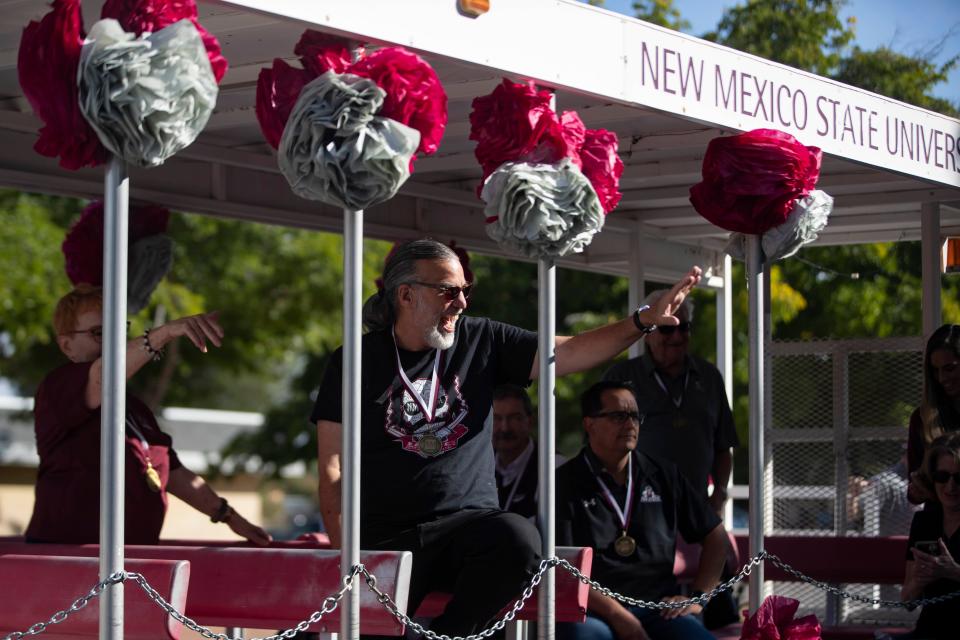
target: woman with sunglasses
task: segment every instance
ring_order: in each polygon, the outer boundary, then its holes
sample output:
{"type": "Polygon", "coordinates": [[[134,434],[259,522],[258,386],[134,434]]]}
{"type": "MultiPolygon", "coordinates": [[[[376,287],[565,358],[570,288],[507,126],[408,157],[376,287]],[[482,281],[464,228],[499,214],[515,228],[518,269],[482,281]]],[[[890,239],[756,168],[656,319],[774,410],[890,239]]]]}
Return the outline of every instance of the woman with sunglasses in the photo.
{"type": "MultiPolygon", "coordinates": [[[[40,459],[33,516],[25,534],[28,542],[82,544],[99,542],[100,437],[102,376],[102,290],[82,284],[58,301],[53,322],[59,347],[70,362],[49,373],[39,386],[35,400],[35,431],[40,459]]],[[[137,396],[126,394],[125,473],[125,539],[128,544],[157,544],[166,511],[168,491],[215,521],[226,523],[233,532],[261,546],[272,540],[267,533],[238,514],[199,477],[180,463],[169,435],[161,431],[151,410],[137,396]]],[[[147,331],[126,343],[126,376],[128,380],[151,361],[160,359],[165,345],[183,336],[205,353],[208,342],[219,347],[224,334],[213,313],[178,319],[147,331]]]]}
{"type": "MultiPolygon", "coordinates": [[[[901,596],[904,601],[940,596],[960,590],[960,483],[960,433],[952,433],[935,439],[927,449],[917,480],[933,497],[927,504],[925,509],[915,514],[911,527],[904,582],[901,596]]],[[[956,638],[960,622],[957,613],[960,609],[960,600],[953,599],[943,602],[924,606],[913,633],[906,637],[915,640],[943,640],[956,638]]]]}
{"type": "Polygon", "coordinates": [[[960,429],[960,325],[945,324],[932,333],[928,340],[924,355],[924,369],[923,396],[921,406],[911,415],[908,439],[908,472],[912,475],[907,497],[917,505],[932,497],[921,485],[912,479],[922,463],[926,447],[939,436],[960,429]]]}

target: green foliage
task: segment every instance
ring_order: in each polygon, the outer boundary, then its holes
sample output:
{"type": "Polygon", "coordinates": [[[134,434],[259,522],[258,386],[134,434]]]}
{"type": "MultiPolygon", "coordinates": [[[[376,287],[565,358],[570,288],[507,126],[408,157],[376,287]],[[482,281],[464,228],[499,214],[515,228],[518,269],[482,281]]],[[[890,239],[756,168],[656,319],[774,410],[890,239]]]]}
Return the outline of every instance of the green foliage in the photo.
{"type": "Polygon", "coordinates": [[[687,31],[691,26],[690,22],[686,20],[675,6],[673,0],[638,0],[632,4],[636,18],[678,31],[687,31]]]}
{"type": "Polygon", "coordinates": [[[960,116],[960,107],[947,100],[931,96],[930,92],[937,84],[947,81],[949,72],[957,65],[960,55],[956,55],[940,65],[933,62],[936,49],[912,57],[883,47],[868,52],[854,46],[851,53],[842,59],[834,76],[838,81],[915,105],[955,117],[960,116]]]}
{"type": "Polygon", "coordinates": [[[715,32],[708,33],[704,37],[739,50],[822,75],[829,75],[839,66],[844,48],[852,42],[855,34],[851,23],[844,24],[839,15],[845,2],[841,0],[750,0],[744,5],[738,5],[726,10],[715,32]]]}

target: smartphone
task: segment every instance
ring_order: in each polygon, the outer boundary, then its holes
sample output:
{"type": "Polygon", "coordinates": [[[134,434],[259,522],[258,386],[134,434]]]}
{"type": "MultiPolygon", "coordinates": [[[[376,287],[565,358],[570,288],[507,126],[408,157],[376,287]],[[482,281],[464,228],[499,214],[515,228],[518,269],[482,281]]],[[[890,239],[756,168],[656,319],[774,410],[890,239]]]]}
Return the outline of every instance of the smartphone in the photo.
{"type": "Polygon", "coordinates": [[[940,555],[940,550],[939,541],[935,540],[924,540],[915,542],[914,547],[927,554],[932,555],[940,555]]]}

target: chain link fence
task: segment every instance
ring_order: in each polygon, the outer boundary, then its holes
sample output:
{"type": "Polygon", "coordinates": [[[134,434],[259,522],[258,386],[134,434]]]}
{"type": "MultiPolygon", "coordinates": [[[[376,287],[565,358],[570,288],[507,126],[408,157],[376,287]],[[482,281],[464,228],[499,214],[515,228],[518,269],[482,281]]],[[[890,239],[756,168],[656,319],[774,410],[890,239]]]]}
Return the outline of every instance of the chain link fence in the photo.
{"type": "MultiPolygon", "coordinates": [[[[767,535],[877,536],[908,535],[914,508],[906,501],[906,436],[910,413],[920,402],[922,386],[922,342],[920,337],[834,341],[773,341],[766,351],[766,386],[765,447],[767,535]]],[[[765,591],[799,599],[804,612],[815,614],[827,624],[849,623],[911,625],[917,613],[849,600],[806,583],[769,582],[765,591]]],[[[900,588],[895,585],[857,584],[844,587],[865,599],[898,600],[900,588]]]]}

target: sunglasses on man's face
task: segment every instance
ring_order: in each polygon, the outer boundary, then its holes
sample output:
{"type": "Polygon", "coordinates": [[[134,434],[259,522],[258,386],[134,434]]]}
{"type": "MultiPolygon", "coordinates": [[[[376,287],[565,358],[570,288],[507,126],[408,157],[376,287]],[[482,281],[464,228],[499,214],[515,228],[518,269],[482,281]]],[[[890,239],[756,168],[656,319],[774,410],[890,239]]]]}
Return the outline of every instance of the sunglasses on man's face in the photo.
{"type": "Polygon", "coordinates": [[[683,321],[676,325],[658,325],[656,329],[659,332],[664,335],[671,335],[678,330],[683,333],[689,333],[691,329],[691,322],[687,321],[683,321]]]}
{"type": "Polygon", "coordinates": [[[617,424],[622,425],[630,421],[639,425],[643,422],[644,416],[638,412],[634,411],[607,411],[597,413],[592,416],[594,418],[606,418],[617,424]]]}
{"type": "Polygon", "coordinates": [[[449,302],[457,299],[462,293],[465,299],[469,299],[473,288],[473,283],[468,283],[462,287],[450,285],[437,284],[418,281],[415,281],[410,284],[431,288],[439,292],[439,295],[449,302]]]}
{"type": "Polygon", "coordinates": [[[940,484],[945,484],[952,478],[956,485],[960,486],[960,472],[953,472],[953,473],[943,470],[937,470],[932,473],[932,478],[935,483],[940,484]]]}

